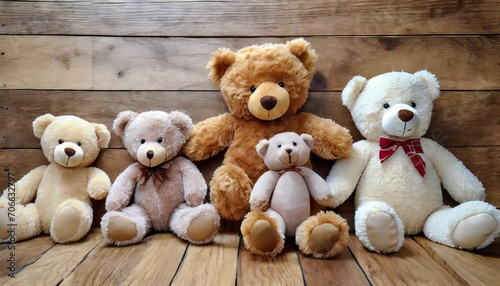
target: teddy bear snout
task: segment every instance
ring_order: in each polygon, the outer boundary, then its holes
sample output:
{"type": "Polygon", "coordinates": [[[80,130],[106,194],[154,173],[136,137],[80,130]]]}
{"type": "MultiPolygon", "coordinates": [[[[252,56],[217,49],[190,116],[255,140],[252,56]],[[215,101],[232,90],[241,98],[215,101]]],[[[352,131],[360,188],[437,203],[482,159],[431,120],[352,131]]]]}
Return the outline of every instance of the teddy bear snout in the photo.
{"type": "Polygon", "coordinates": [[[407,122],[414,118],[414,113],[411,111],[406,109],[402,109],[398,111],[398,116],[403,122],[407,122]]]}
{"type": "Polygon", "coordinates": [[[72,167],[79,166],[83,162],[84,156],[84,152],[82,148],[76,144],[71,142],[64,142],[64,143],[57,145],[54,150],[54,161],[58,164],[65,167],[72,167]]]}
{"type": "Polygon", "coordinates": [[[262,97],[260,101],[263,108],[267,110],[272,110],[277,104],[277,98],[273,96],[267,95],[263,97],[262,97]]]}
{"type": "Polygon", "coordinates": [[[147,142],[141,145],[140,145],[137,151],[137,160],[143,165],[149,167],[153,167],[157,166],[161,164],[167,160],[167,152],[165,148],[160,144],[156,142],[147,142]]]}
{"type": "Polygon", "coordinates": [[[413,135],[417,130],[420,124],[418,111],[406,104],[395,104],[390,108],[386,111],[382,118],[382,128],[385,133],[390,136],[404,137],[408,137],[413,135]]]}

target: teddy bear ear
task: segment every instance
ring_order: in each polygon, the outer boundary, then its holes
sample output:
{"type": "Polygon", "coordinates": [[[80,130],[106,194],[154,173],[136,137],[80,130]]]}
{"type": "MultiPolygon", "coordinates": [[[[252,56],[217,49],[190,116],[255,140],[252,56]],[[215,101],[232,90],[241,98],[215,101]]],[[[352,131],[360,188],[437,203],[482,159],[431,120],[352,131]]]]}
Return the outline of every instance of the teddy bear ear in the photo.
{"type": "Polygon", "coordinates": [[[351,79],[343,90],[341,96],[343,105],[345,106],[351,111],[354,106],[356,99],[368,82],[366,78],[362,76],[355,76],[355,77],[351,79]]]}
{"type": "Polygon", "coordinates": [[[51,114],[47,114],[37,117],[33,122],[33,129],[35,137],[40,139],[43,135],[44,132],[48,126],[49,125],[54,121],[56,117],[51,114]]]}
{"type": "Polygon", "coordinates": [[[306,144],[310,149],[312,149],[314,145],[314,140],[312,136],[308,134],[301,134],[300,136],[301,138],[306,144]]]}
{"type": "Polygon", "coordinates": [[[118,114],[116,119],[114,121],[113,126],[113,130],[118,137],[123,137],[125,128],[128,123],[136,117],[137,117],[138,113],[131,111],[123,111],[118,114]]]}
{"type": "Polygon", "coordinates": [[[266,139],[261,139],[256,146],[256,150],[258,155],[262,158],[264,158],[266,155],[270,142],[270,141],[266,139]]]}
{"type": "Polygon", "coordinates": [[[434,100],[438,98],[440,93],[440,86],[438,81],[435,75],[426,70],[417,71],[414,75],[418,77],[419,79],[423,81],[427,88],[431,96],[431,99],[434,100]]]}
{"type": "Polygon", "coordinates": [[[194,126],[192,120],[189,116],[182,112],[178,111],[174,111],[170,112],[169,116],[173,124],[179,128],[182,132],[188,136],[189,136],[194,128],[194,126]]]}
{"type": "Polygon", "coordinates": [[[212,58],[207,65],[207,67],[210,71],[209,77],[219,86],[221,80],[229,66],[231,66],[236,60],[236,53],[226,48],[222,48],[214,52],[212,58]]]}
{"type": "Polygon", "coordinates": [[[303,64],[308,71],[314,70],[316,64],[317,56],[315,50],[311,47],[310,43],[302,38],[298,38],[287,42],[287,45],[291,53],[297,57],[303,64]]]}
{"type": "Polygon", "coordinates": [[[98,138],[98,145],[100,148],[101,149],[107,148],[110,141],[111,135],[109,131],[105,125],[103,124],[91,123],[95,130],[96,134],[98,138]]]}

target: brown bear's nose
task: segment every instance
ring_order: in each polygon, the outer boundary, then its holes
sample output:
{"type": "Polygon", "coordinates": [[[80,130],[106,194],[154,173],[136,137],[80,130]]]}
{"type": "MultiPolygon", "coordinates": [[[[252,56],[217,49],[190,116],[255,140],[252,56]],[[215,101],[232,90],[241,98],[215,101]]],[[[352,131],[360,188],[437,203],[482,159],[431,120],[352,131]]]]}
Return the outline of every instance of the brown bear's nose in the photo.
{"type": "Polygon", "coordinates": [[[266,95],[260,99],[261,105],[267,110],[271,110],[276,106],[277,102],[277,98],[273,96],[266,95]]]}
{"type": "Polygon", "coordinates": [[[66,155],[69,157],[71,157],[75,155],[76,153],[76,151],[74,149],[70,148],[65,148],[64,150],[66,155]]]}
{"type": "Polygon", "coordinates": [[[147,152],[147,157],[148,159],[152,159],[154,156],[154,151],[150,150],[148,151],[147,152]]]}
{"type": "Polygon", "coordinates": [[[403,109],[399,111],[398,112],[398,116],[403,122],[407,122],[411,120],[414,116],[413,112],[409,110],[403,109]]]}

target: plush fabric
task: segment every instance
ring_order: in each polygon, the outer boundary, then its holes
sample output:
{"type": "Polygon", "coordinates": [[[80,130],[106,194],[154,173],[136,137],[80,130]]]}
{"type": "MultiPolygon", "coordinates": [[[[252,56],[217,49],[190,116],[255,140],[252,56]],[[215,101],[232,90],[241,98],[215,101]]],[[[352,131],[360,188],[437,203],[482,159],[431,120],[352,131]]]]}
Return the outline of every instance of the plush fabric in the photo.
{"type": "Polygon", "coordinates": [[[196,125],[182,152],[193,161],[205,160],[225,150],[223,165],[216,170],[210,183],[210,199],[223,218],[239,221],[249,210],[249,197],[254,183],[267,169],[263,162],[256,153],[255,147],[259,140],[269,138],[278,133],[289,131],[312,134],[316,143],[312,151],[321,158],[332,160],[346,156],[350,152],[352,145],[351,137],[346,129],[329,119],[324,119],[309,113],[299,112],[306,101],[308,89],[313,76],[317,58],[316,54],[308,42],[302,39],[296,39],[283,44],[266,44],[249,46],[236,52],[223,48],[216,51],[208,65],[210,71],[210,77],[218,86],[229,110],[228,113],[206,119],[196,125]]]}
{"type": "Polygon", "coordinates": [[[311,198],[321,205],[330,205],[333,199],[325,180],[312,170],[303,166],[308,161],[313,143],[313,138],[307,134],[298,135],[292,132],[284,132],[276,135],[268,140],[264,139],[259,142],[256,147],[257,154],[262,157],[269,170],[258,179],[252,191],[250,198],[251,212],[246,215],[241,227],[245,247],[254,254],[274,257],[279,254],[283,248],[285,236],[295,236],[300,250],[309,255],[319,258],[333,257],[346,246],[349,230],[345,220],[331,211],[315,214],[311,213],[311,198]]]}
{"type": "Polygon", "coordinates": [[[124,111],[118,114],[113,127],[116,134],[121,137],[123,142],[129,153],[137,161],[129,166],[117,177],[112,186],[106,201],[106,208],[107,212],[103,217],[101,223],[102,232],[108,243],[118,245],[127,245],[139,242],[153,229],[157,231],[165,231],[172,230],[177,236],[196,244],[204,244],[213,241],[218,231],[220,220],[219,214],[211,204],[204,204],[207,190],[207,186],[201,173],[191,161],[178,154],[193,128],[192,120],[186,114],[176,111],[168,113],[160,111],[151,111],[140,113],[129,111],[124,111]]]}
{"type": "MultiPolygon", "coordinates": [[[[78,117],[70,115],[56,117],[50,114],[37,117],[33,123],[34,136],[41,139],[41,147],[50,164],[35,168],[19,180],[14,186],[16,203],[14,215],[17,226],[15,233],[17,241],[28,239],[43,233],[50,233],[55,242],[64,243],[77,241],[87,234],[92,224],[93,214],[90,197],[99,200],[105,198],[111,185],[110,179],[104,171],[94,167],[89,167],[97,158],[101,149],[107,148],[110,138],[110,134],[105,125],[88,122],[78,117]]],[[[7,215],[8,204],[14,202],[14,197],[9,196],[8,188],[0,199],[0,215],[7,215]]],[[[0,238],[5,240],[9,226],[2,222],[0,226],[0,238]]],[[[8,222],[4,217],[0,221],[8,222]]]]}
{"type": "Polygon", "coordinates": [[[336,207],[342,203],[356,190],[354,197],[356,210],[355,219],[356,234],[368,249],[379,252],[396,252],[402,247],[404,236],[423,232],[429,239],[452,247],[475,249],[487,246],[500,234],[500,211],[493,206],[481,201],[485,200],[485,190],[481,182],[456,157],[437,142],[423,137],[430,125],[433,105],[433,101],[439,97],[439,84],[435,76],[426,70],[412,74],[404,72],[391,72],[379,75],[369,80],[357,75],[347,84],[342,93],[343,104],[348,108],[357,127],[365,139],[354,143],[352,152],[348,157],[338,160],[333,166],[327,179],[334,198],[332,206],[336,207]],[[442,186],[460,204],[456,207],[443,207],[442,186]]]}

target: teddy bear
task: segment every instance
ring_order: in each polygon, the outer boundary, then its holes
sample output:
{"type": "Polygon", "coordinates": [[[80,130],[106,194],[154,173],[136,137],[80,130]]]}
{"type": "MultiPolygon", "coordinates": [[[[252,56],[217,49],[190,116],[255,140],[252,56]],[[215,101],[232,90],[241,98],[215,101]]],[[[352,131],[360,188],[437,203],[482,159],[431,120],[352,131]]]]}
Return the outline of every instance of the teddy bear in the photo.
{"type": "Polygon", "coordinates": [[[33,123],[34,135],[40,139],[43,152],[49,163],[32,170],[15,183],[11,191],[7,188],[0,199],[0,238],[4,241],[8,238],[11,225],[15,225],[15,235],[17,242],[37,236],[42,233],[49,233],[54,241],[58,243],[67,243],[77,241],[87,234],[92,224],[93,214],[91,199],[100,200],[105,198],[111,185],[111,181],[106,173],[100,169],[90,166],[97,158],[101,150],[108,147],[110,139],[110,133],[105,125],[89,122],[83,119],[72,115],[56,116],[45,114],[36,118],[33,123]],[[13,215],[9,215],[8,209],[14,209],[13,215]]]}
{"type": "Polygon", "coordinates": [[[241,225],[241,231],[245,247],[254,254],[274,257],[284,249],[285,235],[291,237],[295,236],[297,245],[302,252],[317,258],[323,258],[332,257],[341,251],[347,244],[349,236],[349,227],[344,219],[332,211],[320,212],[311,216],[311,197],[319,204],[325,206],[330,205],[333,198],[326,181],[311,169],[304,166],[309,160],[311,150],[313,146],[313,137],[308,134],[299,135],[293,132],[285,132],[274,135],[270,140],[262,139],[256,146],[257,154],[261,157],[269,169],[256,181],[250,196],[250,206],[252,211],[247,214],[241,225]]]}
{"type": "Polygon", "coordinates": [[[241,220],[250,209],[249,199],[253,184],[267,169],[264,163],[257,155],[255,147],[259,140],[271,137],[276,134],[287,131],[311,134],[316,142],[311,152],[321,158],[331,160],[346,156],[351,150],[352,140],[348,130],[331,120],[300,111],[306,100],[310,83],[314,73],[317,56],[310,43],[299,37],[283,44],[271,44],[255,45],[243,48],[236,52],[223,48],[216,51],[208,64],[211,79],[220,87],[221,93],[229,109],[228,113],[209,118],[197,123],[182,152],[193,161],[205,160],[225,150],[223,162],[215,171],[210,182],[210,199],[223,218],[231,220],[241,220]]]}
{"type": "Polygon", "coordinates": [[[101,228],[103,235],[109,244],[120,245],[128,245],[140,242],[151,229],[158,231],[166,231],[170,230],[179,237],[195,244],[205,244],[213,241],[219,229],[220,217],[212,204],[203,203],[206,196],[207,186],[204,178],[196,166],[189,160],[179,155],[179,151],[185,143],[194,126],[190,117],[179,111],[173,111],[169,113],[161,111],[149,111],[138,113],[131,111],[121,111],[113,123],[113,131],[119,136],[130,155],[136,161],[126,168],[116,179],[112,185],[105,204],[106,212],[101,221],[101,228]]]}
{"type": "Polygon", "coordinates": [[[478,249],[488,246],[500,233],[500,212],[492,205],[485,202],[485,190],[481,182],[455,156],[436,141],[423,137],[430,125],[433,106],[433,102],[440,94],[438,79],[426,69],[413,74],[405,72],[389,72],[378,75],[368,80],[360,75],[350,80],[342,92],[342,102],[349,110],[357,128],[365,139],[354,143],[350,156],[339,160],[334,164],[326,180],[331,188],[333,197],[333,207],[340,205],[354,192],[355,209],[355,233],[365,247],[375,252],[386,253],[396,252],[402,247],[405,235],[413,235],[421,232],[432,241],[452,247],[466,249],[478,249]],[[442,186],[458,204],[454,207],[443,205],[442,186]]]}

